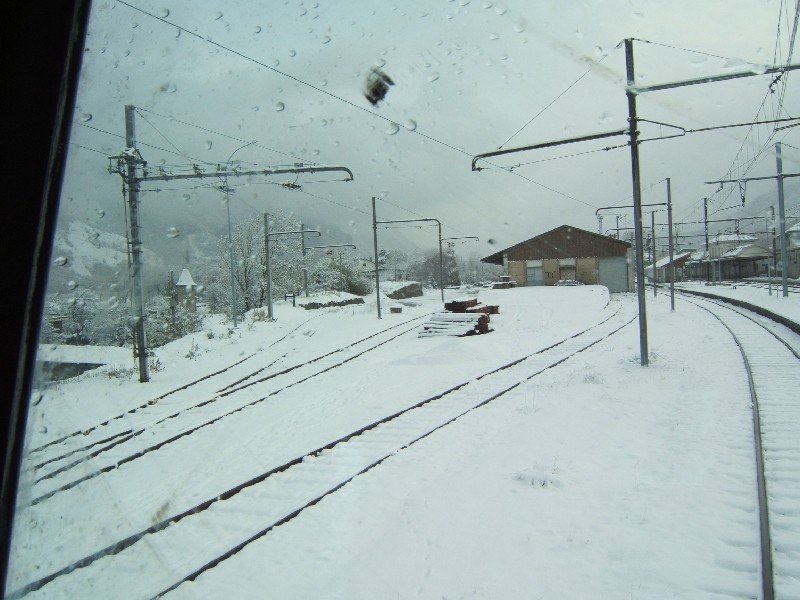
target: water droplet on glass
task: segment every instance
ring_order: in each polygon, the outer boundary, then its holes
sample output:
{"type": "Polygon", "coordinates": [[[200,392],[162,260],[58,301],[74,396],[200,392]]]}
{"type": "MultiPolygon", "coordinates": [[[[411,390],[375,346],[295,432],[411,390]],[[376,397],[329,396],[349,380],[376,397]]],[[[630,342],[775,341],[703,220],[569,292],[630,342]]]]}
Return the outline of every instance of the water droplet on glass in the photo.
{"type": "Polygon", "coordinates": [[[176,92],[177,91],[177,87],[172,83],[166,83],[161,85],[159,89],[161,92],[172,93],[176,92]]]}
{"type": "Polygon", "coordinates": [[[63,256],[61,256],[56,258],[52,263],[56,266],[66,266],[68,263],[68,258],[63,256]]]}
{"type": "Polygon", "coordinates": [[[470,1],[471,0],[460,0],[459,3],[459,5],[463,7],[469,5],[470,1]]]}
{"type": "Polygon", "coordinates": [[[180,29],[176,29],[174,35],[174,36],[176,39],[180,37],[181,33],[181,31],[180,29]]]}
{"type": "Polygon", "coordinates": [[[331,40],[330,36],[325,35],[321,40],[321,43],[324,44],[328,44],[331,40]]]}
{"type": "Polygon", "coordinates": [[[500,38],[499,34],[495,33],[493,33],[489,35],[489,39],[494,41],[499,39],[500,38]]]}
{"type": "Polygon", "coordinates": [[[508,60],[508,58],[509,58],[507,54],[502,54],[499,56],[500,60],[508,60]]]}
{"type": "Polygon", "coordinates": [[[211,140],[207,140],[205,143],[205,147],[207,150],[211,150],[213,143],[211,140]]]}
{"type": "Polygon", "coordinates": [[[160,11],[160,16],[161,18],[165,18],[169,17],[170,13],[169,9],[168,9],[165,8],[160,11]]]}
{"type": "Polygon", "coordinates": [[[297,53],[296,52],[295,50],[290,50],[288,53],[289,56],[291,57],[295,57],[297,53]]]}
{"type": "Polygon", "coordinates": [[[389,126],[386,131],[386,134],[391,135],[397,134],[401,127],[397,124],[392,122],[389,126]]]}
{"type": "Polygon", "coordinates": [[[518,21],[514,24],[513,28],[516,33],[521,33],[525,31],[525,25],[522,21],[518,21]]]}
{"type": "Polygon", "coordinates": [[[175,238],[180,236],[180,233],[177,227],[170,227],[167,232],[167,236],[171,238],[175,238]]]}
{"type": "Polygon", "coordinates": [[[355,221],[354,220],[350,220],[348,224],[351,227],[355,227],[356,225],[355,221]]]}
{"type": "Polygon", "coordinates": [[[324,87],[328,85],[328,81],[323,79],[323,80],[320,81],[319,84],[320,87],[324,87]]]}
{"type": "Polygon", "coordinates": [[[417,127],[417,123],[416,121],[412,119],[408,119],[405,123],[405,128],[410,131],[415,131],[417,127]]]}
{"type": "Polygon", "coordinates": [[[105,215],[105,211],[102,209],[96,209],[95,211],[97,218],[103,218],[105,215]]]}
{"type": "Polygon", "coordinates": [[[438,80],[439,78],[439,74],[437,73],[432,73],[428,75],[427,80],[429,82],[434,82],[438,80]]]}
{"type": "Polygon", "coordinates": [[[261,33],[262,29],[262,27],[260,26],[256,26],[254,32],[256,34],[257,34],[261,33]]]}
{"type": "Polygon", "coordinates": [[[491,2],[487,0],[482,3],[482,8],[484,9],[488,9],[492,7],[493,6],[492,2],[491,2]]]}
{"type": "Polygon", "coordinates": [[[77,283],[73,280],[71,280],[67,282],[67,285],[68,289],[73,290],[75,290],[77,287],[77,283]]]}
{"type": "Polygon", "coordinates": [[[84,122],[88,122],[92,120],[92,114],[88,113],[83,113],[81,116],[81,120],[84,122]]]}
{"type": "Polygon", "coordinates": [[[604,58],[607,54],[601,46],[596,46],[595,49],[595,54],[600,58],[604,58]]]}
{"type": "Polygon", "coordinates": [[[280,64],[280,60],[276,59],[272,62],[273,67],[278,67],[280,64]]]}
{"type": "Polygon", "coordinates": [[[299,15],[300,16],[305,16],[307,14],[307,10],[303,8],[303,9],[300,10],[299,15]]]}
{"type": "Polygon", "coordinates": [[[222,19],[223,15],[223,13],[221,12],[217,12],[215,15],[215,20],[219,20],[222,19]]]}
{"type": "Polygon", "coordinates": [[[384,59],[380,58],[379,58],[374,63],[376,67],[381,68],[385,66],[386,65],[386,61],[384,59]]]}
{"type": "Polygon", "coordinates": [[[501,16],[505,14],[507,11],[508,10],[504,7],[497,6],[495,9],[496,14],[501,15],[501,16]]]}
{"type": "Polygon", "coordinates": [[[284,110],[285,108],[285,104],[282,102],[278,102],[274,105],[274,109],[276,112],[280,112],[284,110]]]}
{"type": "Polygon", "coordinates": [[[107,303],[110,308],[117,308],[120,304],[119,300],[116,296],[112,296],[108,299],[107,303]]]}

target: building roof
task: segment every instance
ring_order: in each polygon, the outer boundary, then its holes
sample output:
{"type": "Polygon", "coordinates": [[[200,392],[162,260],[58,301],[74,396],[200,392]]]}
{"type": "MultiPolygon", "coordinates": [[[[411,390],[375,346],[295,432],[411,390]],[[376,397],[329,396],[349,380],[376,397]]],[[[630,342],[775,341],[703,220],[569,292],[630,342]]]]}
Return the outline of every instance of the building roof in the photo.
{"type": "Polygon", "coordinates": [[[564,225],[499,251],[489,256],[482,258],[481,262],[492,264],[502,265],[504,255],[509,254],[509,260],[522,260],[521,256],[525,255],[531,258],[581,258],[591,256],[624,255],[631,246],[630,243],[612,237],[599,234],[568,225],[564,225]]]}
{"type": "Polygon", "coordinates": [[[185,287],[192,287],[196,285],[189,271],[184,268],[181,273],[175,285],[185,287]]]}
{"type": "Polygon", "coordinates": [[[717,244],[721,243],[730,242],[742,243],[747,242],[756,242],[758,239],[749,235],[737,234],[718,234],[713,237],[713,243],[717,244]]]}
{"type": "Polygon", "coordinates": [[[751,259],[768,258],[770,254],[767,250],[755,244],[746,244],[735,247],[725,253],[720,257],[723,259],[742,259],[746,258],[751,259]]]}
{"type": "MultiPolygon", "coordinates": [[[[673,262],[676,264],[689,258],[693,254],[690,252],[682,252],[684,253],[673,254],[673,262]]],[[[670,263],[669,256],[666,256],[656,262],[654,266],[657,268],[667,267],[670,263]]]]}

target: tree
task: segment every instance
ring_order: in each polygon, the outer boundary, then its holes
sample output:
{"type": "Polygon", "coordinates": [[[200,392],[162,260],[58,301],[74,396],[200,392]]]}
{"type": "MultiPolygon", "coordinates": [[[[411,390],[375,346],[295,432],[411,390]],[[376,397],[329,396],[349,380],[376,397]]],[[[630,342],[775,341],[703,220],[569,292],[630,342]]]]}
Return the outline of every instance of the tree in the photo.
{"type": "Polygon", "coordinates": [[[330,290],[337,290],[363,296],[369,294],[372,290],[369,278],[365,275],[360,267],[360,260],[351,253],[329,250],[323,255],[319,256],[309,267],[309,285],[315,290],[325,291],[330,290]]]}
{"type": "MultiPolygon", "coordinates": [[[[264,306],[267,300],[266,266],[264,242],[263,218],[253,217],[233,225],[231,238],[234,258],[233,270],[237,301],[237,308],[240,313],[264,306]]],[[[270,267],[273,299],[281,297],[285,292],[302,290],[303,284],[303,267],[310,264],[310,256],[302,257],[300,236],[270,236],[270,267]]],[[[214,312],[230,313],[231,292],[230,287],[230,265],[228,236],[219,237],[217,244],[218,250],[216,262],[201,272],[203,281],[209,282],[204,286],[204,297],[214,312]]],[[[283,213],[270,215],[270,232],[300,231],[300,224],[283,213]]]]}
{"type": "MultiPolygon", "coordinates": [[[[411,264],[409,271],[413,279],[417,280],[430,287],[440,287],[440,257],[438,249],[426,251],[416,262],[411,264]]],[[[442,252],[442,265],[441,274],[444,280],[444,285],[460,285],[460,281],[458,264],[453,250],[448,248],[442,252]]]]}

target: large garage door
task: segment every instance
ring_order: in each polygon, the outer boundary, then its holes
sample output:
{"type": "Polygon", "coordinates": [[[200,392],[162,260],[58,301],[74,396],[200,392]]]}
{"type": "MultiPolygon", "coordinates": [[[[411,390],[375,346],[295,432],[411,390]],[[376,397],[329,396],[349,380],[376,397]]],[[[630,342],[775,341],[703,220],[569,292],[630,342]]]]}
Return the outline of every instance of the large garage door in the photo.
{"type": "Polygon", "coordinates": [[[629,291],[628,280],[628,266],[626,257],[601,257],[599,260],[599,284],[604,285],[608,288],[610,292],[624,292],[629,291]]]}
{"type": "Polygon", "coordinates": [[[539,266],[540,267],[527,267],[526,272],[527,277],[526,280],[526,285],[531,286],[540,286],[544,285],[544,279],[543,268],[539,266]]]}

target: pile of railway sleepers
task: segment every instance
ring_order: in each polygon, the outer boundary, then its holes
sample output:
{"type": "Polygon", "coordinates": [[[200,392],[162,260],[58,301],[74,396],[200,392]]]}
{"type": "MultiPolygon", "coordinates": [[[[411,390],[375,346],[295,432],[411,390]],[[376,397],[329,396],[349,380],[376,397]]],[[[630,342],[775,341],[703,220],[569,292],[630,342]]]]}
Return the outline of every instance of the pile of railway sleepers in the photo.
{"type": "Polygon", "coordinates": [[[499,305],[489,305],[479,304],[477,298],[468,298],[466,299],[453,300],[444,304],[445,310],[455,313],[474,313],[495,314],[499,314],[499,305]]]}
{"type": "Polygon", "coordinates": [[[471,298],[445,303],[446,312],[434,314],[419,332],[419,337],[445,336],[467,336],[487,333],[491,331],[489,327],[490,314],[499,314],[499,307],[479,305],[476,298],[471,298]]]}

